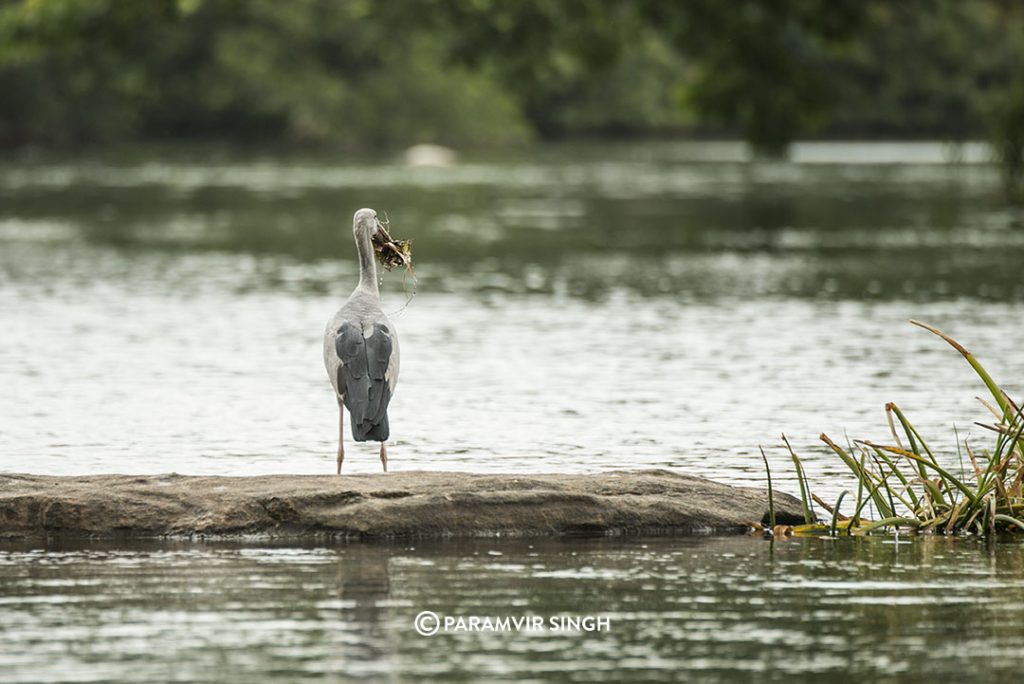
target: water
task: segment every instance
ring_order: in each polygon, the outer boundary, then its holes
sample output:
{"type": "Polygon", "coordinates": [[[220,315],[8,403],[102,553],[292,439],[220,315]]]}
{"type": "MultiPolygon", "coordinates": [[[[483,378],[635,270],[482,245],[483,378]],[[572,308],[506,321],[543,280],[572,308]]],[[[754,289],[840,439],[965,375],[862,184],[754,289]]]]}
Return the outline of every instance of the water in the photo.
{"type": "MultiPolygon", "coordinates": [[[[402,375],[391,411],[391,468],[496,472],[575,472],[659,466],[740,484],[763,485],[759,444],[765,444],[781,488],[795,492],[779,437],[784,430],[802,456],[817,491],[828,499],[847,486],[841,463],[821,447],[816,436],[886,439],[883,404],[897,401],[951,467],[958,467],[952,428],[983,445],[981,385],[956,352],[906,320],[923,319],[959,338],[1014,395],[1024,374],[1017,333],[1024,325],[1024,215],[1004,202],[984,148],[922,144],[800,145],[788,163],[749,163],[738,145],[680,144],[558,147],[467,159],[448,169],[409,168],[389,159],[237,157],[204,150],[141,158],[0,161],[0,470],[55,474],[176,472],[192,474],[324,473],[334,470],[336,409],[320,358],[322,327],[356,282],[349,218],[362,205],[388,213],[396,236],[413,238],[418,287],[387,274],[383,292],[402,341],[402,375]]],[[[1020,633],[1019,603],[1020,547],[922,542],[909,546],[788,544],[680,540],[647,545],[574,542],[477,557],[467,547],[286,549],[175,547],[5,553],[3,677],[21,679],[203,678],[258,671],[286,680],[310,671],[391,677],[437,676],[618,678],[635,670],[669,676],[682,663],[713,680],[851,671],[895,677],[970,671],[979,650],[996,653],[1020,633]],[[441,663],[408,626],[413,607],[450,610],[566,607],[612,611],[617,632],[580,639],[448,635],[465,660],[441,663]],[[384,574],[344,600],[346,572],[384,574]]],[[[372,473],[379,468],[373,445],[348,445],[346,469],[372,473]]]]}
{"type": "MultiPolygon", "coordinates": [[[[506,159],[472,159],[448,169],[424,169],[377,161],[220,159],[25,161],[0,164],[0,469],[48,473],[163,472],[218,474],[323,473],[333,469],[336,410],[319,356],[323,325],[349,292],[357,274],[349,228],[352,209],[368,204],[388,213],[396,234],[414,239],[419,295],[397,273],[385,276],[385,308],[394,313],[403,348],[402,378],[392,408],[392,468],[524,472],[666,467],[747,484],[762,481],[759,444],[785,469],[778,436],[785,430],[820,480],[842,471],[818,445],[817,435],[884,438],[883,403],[895,400],[951,454],[953,424],[968,434],[985,412],[972,398],[981,388],[952,350],[905,320],[923,318],[960,338],[1013,390],[1024,369],[1014,333],[1024,322],[1018,266],[1024,251],[1021,215],[1002,203],[996,175],[973,146],[954,155],[938,145],[803,145],[790,163],[745,164],[739,146],[705,144],[546,149],[506,159]]],[[[361,473],[378,469],[372,446],[350,447],[346,467],[361,473]]]]}
{"type": "Polygon", "coordinates": [[[358,545],[328,548],[258,548],[193,544],[8,550],[0,554],[0,609],[4,616],[0,653],[0,682],[181,681],[237,682],[324,679],[331,681],[696,681],[709,682],[876,681],[911,682],[1008,680],[1017,674],[1024,627],[1024,554],[1020,545],[932,539],[896,544],[892,539],[768,542],[755,538],[434,543],[411,546],[358,545]],[[416,633],[412,620],[423,609],[448,617],[537,616],[545,620],[545,631],[416,633]],[[552,631],[549,619],[582,615],[608,618],[603,631],[552,631]]]}

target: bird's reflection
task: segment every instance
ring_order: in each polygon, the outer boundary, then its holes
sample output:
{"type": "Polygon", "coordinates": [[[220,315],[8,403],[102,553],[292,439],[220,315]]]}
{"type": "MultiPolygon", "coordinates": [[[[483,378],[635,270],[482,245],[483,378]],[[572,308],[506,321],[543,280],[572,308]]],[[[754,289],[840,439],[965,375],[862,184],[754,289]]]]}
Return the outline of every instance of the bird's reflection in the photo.
{"type": "Polygon", "coordinates": [[[337,595],[340,600],[340,617],[346,626],[346,631],[357,636],[358,647],[348,654],[357,659],[367,661],[377,661],[384,667],[397,646],[391,642],[398,637],[389,633],[387,627],[389,615],[388,599],[390,598],[391,586],[389,570],[390,554],[384,549],[359,545],[345,549],[339,556],[336,578],[337,595]]]}

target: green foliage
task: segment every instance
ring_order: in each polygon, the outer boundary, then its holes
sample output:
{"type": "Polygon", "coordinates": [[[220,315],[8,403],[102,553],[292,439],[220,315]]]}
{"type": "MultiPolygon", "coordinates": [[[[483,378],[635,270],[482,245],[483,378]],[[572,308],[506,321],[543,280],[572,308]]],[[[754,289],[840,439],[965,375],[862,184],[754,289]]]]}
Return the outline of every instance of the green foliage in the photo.
{"type": "Polygon", "coordinates": [[[417,142],[460,144],[508,143],[524,139],[530,134],[515,102],[487,73],[446,65],[440,44],[418,35],[397,41],[371,12],[369,3],[317,0],[283,3],[270,0],[190,2],[135,0],[35,0],[5,6],[0,14],[0,88],[8,94],[0,108],[0,142],[56,144],[190,137],[260,141],[276,137],[298,142],[328,142],[350,147],[370,148],[417,142]]]}
{"type": "Polygon", "coordinates": [[[654,33],[624,46],[619,58],[612,64],[595,71],[583,69],[572,70],[558,78],[552,78],[532,89],[530,119],[542,134],[552,137],[557,136],[653,134],[663,131],[676,131],[693,124],[693,118],[679,105],[684,86],[685,63],[663,38],[654,33]]]}
{"type": "Polygon", "coordinates": [[[910,4],[875,0],[693,0],[671,3],[654,0],[523,0],[428,0],[379,3],[362,0],[5,0],[0,3],[0,146],[101,144],[164,139],[205,139],[333,145],[374,150],[428,141],[459,146],[517,143],[531,136],[648,135],[685,130],[705,134],[740,134],[761,153],[780,155],[797,136],[816,134],[967,137],[992,134],[1011,183],[1020,186],[1024,165],[1024,85],[1019,74],[1024,57],[1024,8],[1004,0],[924,0],[910,4]]]}
{"type": "MultiPolygon", "coordinates": [[[[737,128],[756,151],[772,156],[783,155],[788,144],[800,134],[822,128],[838,87],[829,69],[831,58],[845,47],[862,23],[867,3],[852,0],[801,0],[790,2],[766,2],[754,0],[727,3],[701,0],[684,4],[683,17],[661,17],[671,26],[678,46],[694,57],[686,103],[699,117],[737,128]]],[[[666,5],[652,5],[656,12],[664,12],[666,5]]]]}
{"type": "Polygon", "coordinates": [[[872,6],[862,35],[850,52],[835,61],[835,77],[845,88],[831,115],[832,126],[859,135],[941,138],[957,141],[984,134],[998,111],[1006,111],[1008,88],[1017,78],[1020,63],[1024,62],[1024,17],[1014,6],[987,0],[963,0],[959,2],[928,0],[916,3],[882,3],[872,6]]]}
{"type": "Polygon", "coordinates": [[[993,115],[993,138],[996,154],[1003,170],[1006,190],[1011,199],[1018,200],[1024,198],[1024,77],[1003,96],[993,115]]]}

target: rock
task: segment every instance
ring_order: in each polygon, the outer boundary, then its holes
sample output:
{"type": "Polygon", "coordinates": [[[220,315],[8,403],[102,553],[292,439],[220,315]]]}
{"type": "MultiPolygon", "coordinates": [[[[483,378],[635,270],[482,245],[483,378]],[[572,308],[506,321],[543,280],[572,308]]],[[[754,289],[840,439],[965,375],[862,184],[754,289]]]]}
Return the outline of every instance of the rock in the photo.
{"type": "MultiPolygon", "coordinates": [[[[747,521],[767,521],[767,495],[761,490],[734,487],[661,469],[580,475],[493,475],[452,472],[405,472],[386,474],[330,476],[284,475],[250,477],[152,476],[111,475],[58,477],[21,474],[0,474],[0,539],[26,539],[56,536],[106,538],[161,537],[337,537],[357,539],[400,537],[523,536],[587,534],[633,534],[642,535],[736,533],[745,530],[747,521]]],[[[776,493],[776,515],[779,522],[801,522],[799,500],[776,493]]]]}

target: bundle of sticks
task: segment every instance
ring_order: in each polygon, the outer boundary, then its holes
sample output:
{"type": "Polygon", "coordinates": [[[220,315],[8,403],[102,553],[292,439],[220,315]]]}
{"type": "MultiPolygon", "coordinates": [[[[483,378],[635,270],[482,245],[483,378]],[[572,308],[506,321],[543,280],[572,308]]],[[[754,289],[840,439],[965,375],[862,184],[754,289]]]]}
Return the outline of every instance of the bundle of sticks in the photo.
{"type": "Polygon", "coordinates": [[[412,273],[411,240],[394,239],[389,232],[389,222],[385,219],[378,228],[372,240],[375,255],[380,264],[389,271],[398,266],[403,266],[408,273],[412,273]]]}

